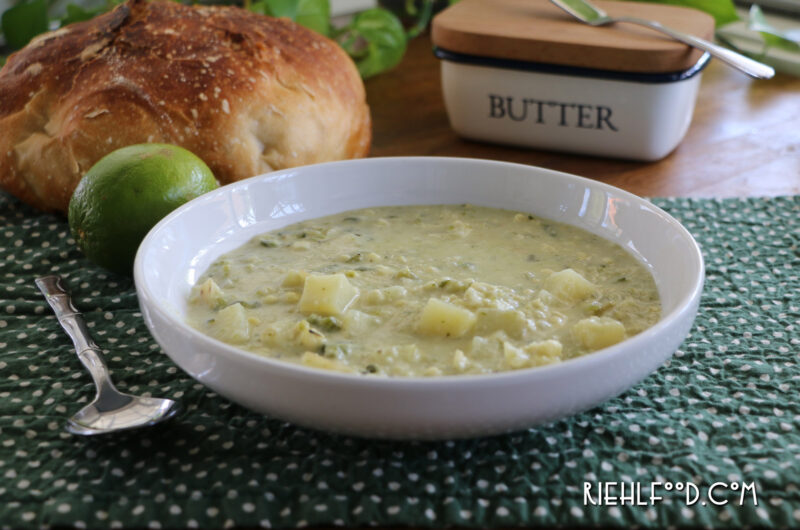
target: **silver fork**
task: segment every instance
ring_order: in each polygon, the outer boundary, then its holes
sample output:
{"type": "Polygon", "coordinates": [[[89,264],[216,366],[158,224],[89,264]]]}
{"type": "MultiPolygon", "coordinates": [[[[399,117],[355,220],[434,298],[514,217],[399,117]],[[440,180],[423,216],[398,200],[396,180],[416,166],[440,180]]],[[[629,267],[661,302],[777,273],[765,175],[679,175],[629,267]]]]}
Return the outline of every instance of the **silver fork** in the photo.
{"type": "Polygon", "coordinates": [[[657,22],[639,18],[626,16],[614,17],[609,16],[606,12],[585,0],[549,0],[554,4],[582,22],[594,26],[603,26],[619,22],[623,22],[641,25],[668,35],[674,39],[704,51],[733,67],[754,78],[761,79],[768,79],[773,77],[775,73],[773,68],[733,51],[697,37],[674,30],[657,22]]]}

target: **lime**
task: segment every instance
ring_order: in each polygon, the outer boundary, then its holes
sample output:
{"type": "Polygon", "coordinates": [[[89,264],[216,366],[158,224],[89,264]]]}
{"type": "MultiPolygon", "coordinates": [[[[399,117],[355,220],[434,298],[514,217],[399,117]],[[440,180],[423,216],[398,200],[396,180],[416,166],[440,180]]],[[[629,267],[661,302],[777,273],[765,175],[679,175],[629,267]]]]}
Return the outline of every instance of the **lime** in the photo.
{"type": "Polygon", "coordinates": [[[121,274],[131,274],[134,258],[139,245],[146,234],[157,222],[178,206],[217,187],[217,183],[211,171],[203,161],[191,152],[178,146],[162,144],[138,144],[118,149],[99,160],[83,177],[72,195],[68,210],[68,218],[71,232],[79,247],[90,260],[108,269],[121,274]]]}

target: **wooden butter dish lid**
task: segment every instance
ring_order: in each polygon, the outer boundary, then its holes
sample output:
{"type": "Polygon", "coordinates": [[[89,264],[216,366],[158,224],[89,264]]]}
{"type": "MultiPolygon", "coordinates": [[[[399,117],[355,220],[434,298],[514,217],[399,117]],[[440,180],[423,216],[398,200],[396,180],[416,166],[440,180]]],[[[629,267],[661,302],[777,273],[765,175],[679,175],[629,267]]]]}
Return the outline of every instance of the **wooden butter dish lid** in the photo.
{"type": "MultiPolygon", "coordinates": [[[[450,52],[481,57],[569,66],[623,72],[662,73],[683,71],[692,68],[704,53],[652,30],[630,23],[619,23],[602,27],[592,27],[577,20],[546,0],[462,0],[435,16],[432,26],[432,38],[434,45],[450,52]]],[[[714,18],[696,9],[651,3],[599,0],[591,1],[612,16],[630,16],[657,21],[678,31],[709,39],[713,38],[714,18]]]]}

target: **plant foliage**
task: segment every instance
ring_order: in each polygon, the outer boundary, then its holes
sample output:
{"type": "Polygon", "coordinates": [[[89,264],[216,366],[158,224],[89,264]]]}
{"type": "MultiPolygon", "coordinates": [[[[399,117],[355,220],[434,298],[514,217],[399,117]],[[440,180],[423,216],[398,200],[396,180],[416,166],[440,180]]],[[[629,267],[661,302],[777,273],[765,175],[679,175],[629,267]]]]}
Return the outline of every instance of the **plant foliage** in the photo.
{"type": "MultiPolygon", "coordinates": [[[[351,55],[363,77],[370,77],[396,66],[404,55],[409,37],[398,18],[391,11],[381,8],[375,8],[359,13],[345,27],[337,29],[332,28],[329,0],[244,0],[244,8],[258,14],[288,18],[314,31],[333,38],[351,55]]],[[[68,3],[64,12],[57,16],[51,14],[53,0],[22,0],[4,12],[0,18],[0,28],[6,44],[0,51],[10,52],[22,48],[36,35],[76,22],[88,20],[115,7],[124,0],[106,0],[103,5],[89,7],[83,3],[68,3]]],[[[427,14],[426,25],[430,17],[430,9],[424,9],[423,15],[427,14]]],[[[0,53],[0,66],[5,63],[6,56],[0,53]]],[[[422,0],[429,4],[433,0],[422,0]]]]}

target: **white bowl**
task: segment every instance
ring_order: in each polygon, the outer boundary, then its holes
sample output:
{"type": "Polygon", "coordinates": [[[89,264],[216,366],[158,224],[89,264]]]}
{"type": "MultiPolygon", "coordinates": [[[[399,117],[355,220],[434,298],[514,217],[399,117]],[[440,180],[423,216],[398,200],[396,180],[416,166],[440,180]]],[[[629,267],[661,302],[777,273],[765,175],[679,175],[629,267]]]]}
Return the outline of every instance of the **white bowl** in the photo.
{"type": "Polygon", "coordinates": [[[187,373],[220,394],[251,409],[309,427],[368,437],[437,439],[495,434],[525,428],[588,409],[630,388],[669,358],[687,335],[696,314],[704,278],[702,255],[692,237],[675,219],[643,199],[596,181],[534,167],[500,162],[447,158],[387,158],[336,162],[274,172],[222,187],[181,207],[162,220],[146,237],[138,252],[134,268],[136,288],[146,325],[168,356],[187,373]],[[424,378],[384,378],[327,372],[262,357],[213,339],[186,325],[187,296],[196,280],[214,260],[257,234],[303,220],[367,206],[465,203],[523,211],[583,228],[625,247],[652,271],[662,300],[663,316],[655,326],[621,343],[586,356],[550,366],[489,375],[424,378]]]}

